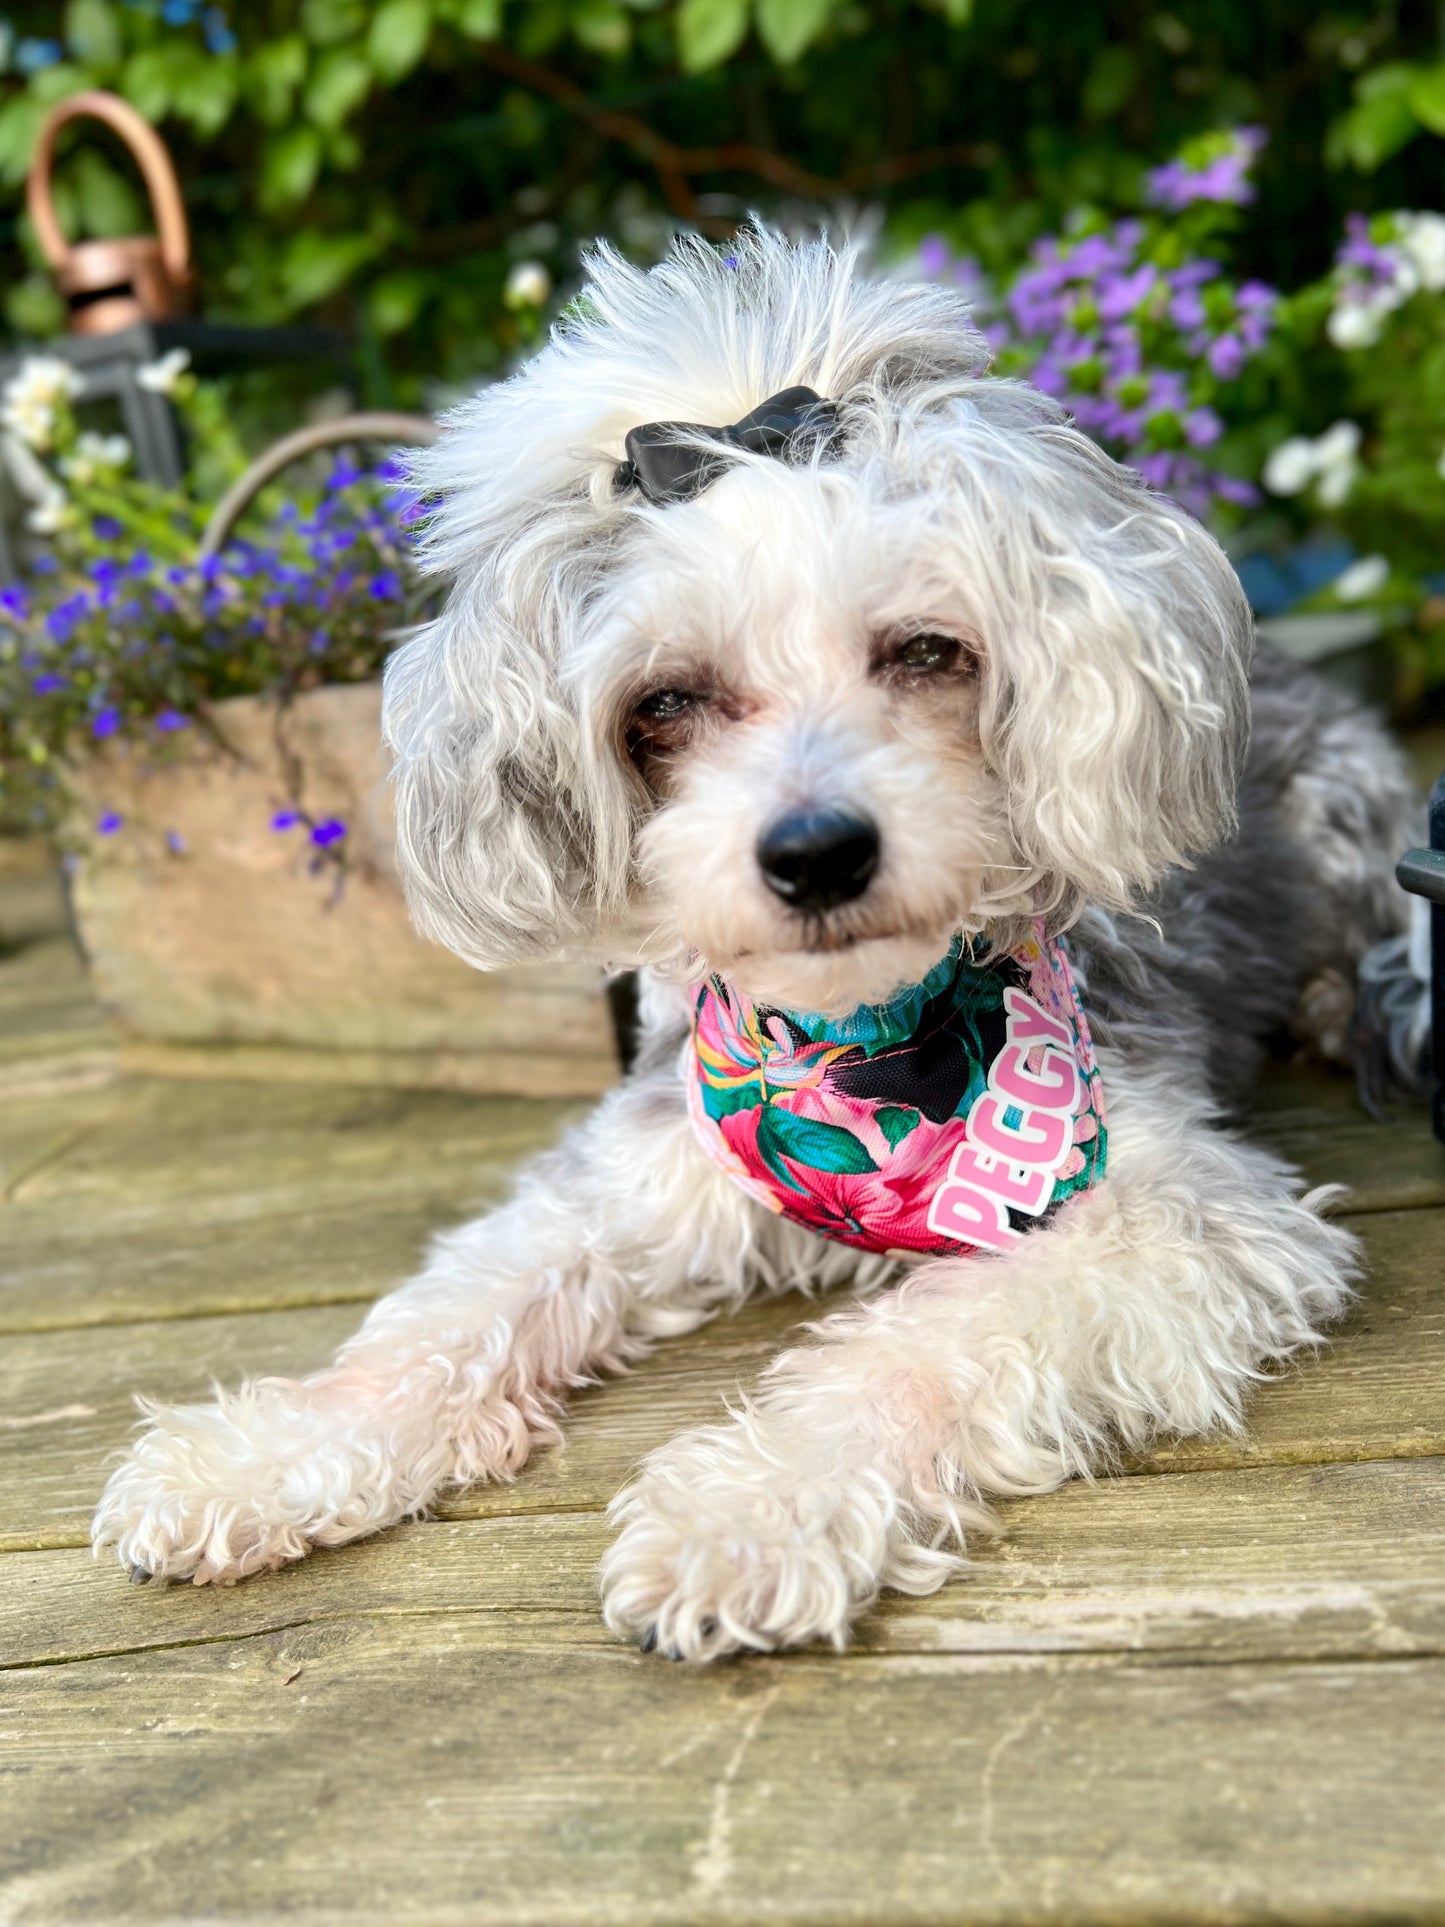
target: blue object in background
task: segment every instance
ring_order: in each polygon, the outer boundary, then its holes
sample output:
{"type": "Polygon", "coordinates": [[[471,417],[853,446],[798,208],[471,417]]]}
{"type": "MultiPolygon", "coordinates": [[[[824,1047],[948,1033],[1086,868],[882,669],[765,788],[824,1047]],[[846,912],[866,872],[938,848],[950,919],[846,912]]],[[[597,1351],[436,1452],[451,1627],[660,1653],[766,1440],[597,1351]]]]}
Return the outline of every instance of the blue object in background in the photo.
{"type": "Polygon", "coordinates": [[[1235,560],[1236,573],[1257,616],[1265,617],[1282,615],[1335,580],[1356,557],[1350,544],[1336,539],[1306,543],[1283,553],[1260,550],[1235,560]]]}

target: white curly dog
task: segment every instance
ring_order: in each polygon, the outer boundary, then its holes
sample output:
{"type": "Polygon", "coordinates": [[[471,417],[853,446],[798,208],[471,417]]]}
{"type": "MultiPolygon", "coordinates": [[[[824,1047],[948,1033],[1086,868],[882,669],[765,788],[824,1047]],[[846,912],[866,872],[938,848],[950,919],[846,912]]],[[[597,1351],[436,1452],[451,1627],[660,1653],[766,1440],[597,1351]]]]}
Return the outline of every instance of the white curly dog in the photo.
{"type": "Polygon", "coordinates": [[[456,412],[418,474],[434,504],[428,555],[453,584],[443,613],[388,664],[385,729],[395,752],[400,857],[417,924],[479,967],[575,955],[643,970],[638,1063],[586,1122],[528,1168],[504,1207],[438,1239],[418,1276],[377,1303],[333,1365],[301,1380],[262,1378],[204,1405],[158,1407],[105,1490],[94,1533],[138,1573],[227,1583],[415,1516],[446,1486],[513,1476],[558,1427],[564,1394],[761,1290],[854,1286],[856,1296],[777,1362],[738,1410],[655,1451],[620,1498],[601,1580],[609,1625],[675,1657],[842,1641],[883,1586],[921,1594],[942,1584],[994,1496],[1042,1493],[1161,1433],[1234,1427],[1261,1368],[1315,1344],[1350,1298],[1357,1249],[1281,1161],[1223,1126],[1272,1034],[1346,1059],[1359,959],[1408,921],[1391,864],[1416,827],[1400,757],[1368,714],[1276,658],[1252,659],[1251,617],[1232,569],[1204,529],[1115,464],[1028,385],[987,376],[988,349],[954,293],[866,277],[851,253],[751,230],[725,251],[687,240],[650,273],[600,250],[584,293],[542,354],[456,412]],[[1003,1073],[957,1040],[972,1008],[1041,1012],[1011,960],[1033,956],[1064,986],[1045,1042],[1010,1046],[1014,1090],[1039,1106],[999,1110],[985,1141],[977,1105],[1003,1073]],[[924,1220],[889,1176],[895,1136],[958,1154],[928,1182],[956,1186],[960,1212],[924,1220]],[[893,1090],[859,1038],[914,1015],[893,1090]],[[1080,1145],[1100,1154],[1066,1196],[1080,1145]],[[954,984],[926,1024],[919,999],[954,984]]]}

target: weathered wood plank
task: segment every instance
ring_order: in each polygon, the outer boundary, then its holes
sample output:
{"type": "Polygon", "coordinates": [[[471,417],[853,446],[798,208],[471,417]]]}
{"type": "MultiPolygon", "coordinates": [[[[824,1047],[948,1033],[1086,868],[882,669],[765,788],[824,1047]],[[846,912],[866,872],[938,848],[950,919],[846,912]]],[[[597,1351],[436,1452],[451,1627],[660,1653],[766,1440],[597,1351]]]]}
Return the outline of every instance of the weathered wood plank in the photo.
{"type": "Polygon", "coordinates": [[[389,1199],[301,1212],[269,1213],[253,1224],[197,1221],[187,1215],[163,1214],[160,1223],[111,1235],[100,1254],[87,1225],[64,1232],[49,1212],[8,1243],[0,1262],[0,1334],[275,1310],[312,1305],[363,1303],[395,1285],[414,1270],[435,1230],[466,1218],[475,1207],[504,1189],[509,1175],[505,1163],[479,1167],[473,1183],[456,1182],[455,1197],[437,1182],[417,1184],[421,1196],[408,1204],[389,1199]]]}
{"type": "Polygon", "coordinates": [[[238,1199],[245,1215],[353,1201],[360,1193],[407,1198],[441,1162],[465,1170],[480,1157],[515,1160],[538,1143],[550,1141],[566,1118],[583,1114],[583,1105],[400,1090],[365,1091],[309,1084],[268,1087],[247,1083],[149,1081],[143,1083],[133,1112],[87,1136],[73,1154],[20,1185],[15,1203],[55,1204],[58,1216],[81,1217],[101,1235],[130,1223],[150,1222],[167,1209],[200,1210],[238,1199]]]}
{"type": "Polygon", "coordinates": [[[1167,1667],[1073,1658],[886,1657],[757,1661],[701,1672],[582,1642],[575,1624],[479,1616],[336,1622],[246,1640],[8,1674],[0,1681],[4,1790],[0,1908],[29,1927],[84,1921],[313,1919],[339,1923],[987,1922],[1066,1915],[1073,1921],[1437,1920],[1445,1884],[1445,1838],[1436,1803],[1445,1662],[1167,1667]]]}
{"type": "MultiPolygon", "coordinates": [[[[615,1051],[590,1055],[571,1052],[540,1056],[526,1049],[475,1051],[332,1048],[263,1043],[173,1043],[120,1036],[117,1061],[121,1072],[195,1081],[242,1080],[273,1085],[312,1084],[456,1092],[487,1096],[515,1096],[595,1100],[616,1082],[619,1074],[615,1051]]],[[[518,1021],[513,1039],[524,1046],[533,1026],[518,1021]]]]}
{"type": "MultiPolygon", "coordinates": [[[[106,1455],[125,1441],[135,1391],[179,1401],[202,1396],[213,1377],[229,1381],[248,1371],[302,1372],[320,1365],[360,1317],[352,1306],[13,1335],[0,1356],[0,1548],[78,1544],[106,1455]]],[[[1360,1306],[1325,1353],[1262,1385],[1250,1404],[1248,1432],[1241,1438],[1162,1441],[1129,1469],[1152,1471],[1417,1457],[1445,1453],[1445,1212],[1371,1214],[1356,1221],[1376,1268],[1360,1306]]],[[[476,1487],[444,1500],[442,1514],[455,1519],[544,1510],[589,1510],[608,1503],[640,1456],[682,1427],[718,1417],[724,1397],[752,1382],[789,1332],[816,1308],[790,1296],[759,1304],[660,1350],[630,1376],[582,1393],[574,1402],[565,1452],[542,1452],[513,1487],[476,1487]]]]}
{"type": "Polygon", "coordinates": [[[132,1082],[15,1111],[36,1121],[34,1131],[0,1127],[0,1331],[351,1300],[384,1291],[414,1264],[430,1233],[456,1223],[504,1193],[521,1158],[553,1141],[578,1107],[551,1103],[305,1087],[272,1092],[253,1086],[180,1086],[132,1082]]]}
{"type": "Polygon", "coordinates": [[[1251,1657],[1310,1659],[1445,1653],[1445,1459],[1268,1468],[1071,1484],[1056,1493],[1000,1509],[1001,1538],[971,1544],[969,1571],[928,1599],[888,1596],[859,1629],[866,1650],[989,1652],[1124,1651],[1201,1661],[1251,1657]]]}
{"type": "Polygon", "coordinates": [[[588,1511],[457,1522],[433,1520],[401,1526],[366,1543],[331,1552],[234,1588],[134,1585],[109,1555],[98,1561],[79,1548],[0,1555],[0,1668],[155,1649],[197,1641],[241,1639],[294,1626],[355,1617],[444,1613],[579,1614],[593,1643],[603,1639],[594,1574],[608,1535],[603,1515],[588,1511]]]}
{"type": "Polygon", "coordinates": [[[124,1443],[135,1420],[133,1394],[147,1390],[179,1400],[204,1396],[211,1379],[249,1372],[293,1372],[321,1361],[358,1322],[355,1308],[337,1307],[226,1319],[204,1319],[7,1337],[0,1346],[0,1549],[83,1544],[88,1536],[88,1519],[104,1479],[106,1458],[124,1443]]]}
{"type": "Polygon", "coordinates": [[[0,1100],[8,1105],[61,1090],[89,1088],[112,1079],[119,1071],[114,1040],[104,1024],[73,943],[65,936],[39,940],[0,960],[0,1100]]]}
{"type": "MultiPolygon", "coordinates": [[[[861,1624],[855,1651],[988,1653],[1125,1652],[1206,1662],[1445,1655],[1445,1459],[1111,1480],[1004,1507],[999,1539],[974,1541],[968,1571],[928,1600],[887,1595],[861,1624]]],[[[98,1564],[77,1548],[0,1557],[0,1665],[45,1663],[209,1640],[233,1639],[360,1614],[577,1613],[597,1629],[596,1565],[607,1540],[605,1521],[595,1511],[418,1524],[233,1589],[132,1587],[110,1559],[98,1564]]]]}
{"type": "MultiPolygon", "coordinates": [[[[26,1180],[73,1148],[84,1137],[106,1125],[117,1123],[138,1102],[139,1092],[135,1084],[112,1081],[99,1088],[64,1090],[19,1101],[0,1101],[0,1254],[7,1251],[13,1216],[3,1209],[18,1195],[26,1180]]],[[[9,1268],[5,1256],[0,1256],[0,1276],[9,1268]]]]}
{"type": "Polygon", "coordinates": [[[1315,1067],[1273,1066],[1260,1085],[1248,1126],[1248,1135],[1276,1149],[1298,1167],[1310,1185],[1341,1183],[1349,1187],[1340,1208],[1353,1213],[1445,1205],[1445,1149],[1433,1137],[1424,1105],[1400,1103],[1378,1121],[1363,1111],[1350,1078],[1315,1067]]]}

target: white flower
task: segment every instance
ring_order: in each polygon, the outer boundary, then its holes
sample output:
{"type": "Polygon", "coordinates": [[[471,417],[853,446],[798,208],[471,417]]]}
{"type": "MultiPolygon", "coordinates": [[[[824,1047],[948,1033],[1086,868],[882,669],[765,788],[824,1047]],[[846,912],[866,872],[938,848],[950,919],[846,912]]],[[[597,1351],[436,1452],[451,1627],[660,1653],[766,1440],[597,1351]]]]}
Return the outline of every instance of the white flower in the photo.
{"type": "Polygon", "coordinates": [[[1325,508],[1338,508],[1347,500],[1356,479],[1357,464],[1351,459],[1339,463],[1321,472],[1316,491],[1318,502],[1325,508]]]}
{"type": "Polygon", "coordinates": [[[1335,306],[1326,322],[1326,332],[1333,345],[1346,351],[1375,345],[1379,340],[1385,318],[1393,305],[1384,306],[1377,300],[1348,299],[1335,306]]]}
{"type": "Polygon", "coordinates": [[[1387,582],[1390,572],[1388,559],[1377,553],[1359,559],[1348,566],[1335,580],[1332,586],[1337,599],[1352,602],[1363,601],[1376,594],[1387,582]]]}
{"type": "Polygon", "coordinates": [[[1314,482],[1319,502],[1325,507],[1338,507],[1348,496],[1356,479],[1361,433],[1358,423],[1341,419],[1319,438],[1293,437],[1278,446],[1267,459],[1263,473],[1266,486],[1276,495],[1298,495],[1314,482]]]}
{"type": "Polygon", "coordinates": [[[167,396],[173,395],[180,377],[190,366],[191,357],[188,350],[178,347],[169,351],[158,359],[137,369],[135,378],[139,386],[152,392],[167,396]]]}
{"type": "Polygon", "coordinates": [[[507,277],[503,297],[505,305],[511,309],[542,308],[553,290],[551,276],[544,265],[534,260],[514,264],[507,277]]]}
{"type": "Polygon", "coordinates": [[[72,512],[69,502],[62,491],[56,490],[46,496],[27,513],[26,522],[29,529],[42,536],[52,536],[60,532],[72,518],[72,512]]]}
{"type": "Polygon", "coordinates": [[[1314,443],[1314,453],[1318,476],[1317,497],[1322,506],[1333,508],[1341,505],[1352,491],[1358,468],[1358,455],[1362,434],[1358,423],[1341,419],[1314,443]]]}
{"type": "Polygon", "coordinates": [[[122,434],[108,436],[86,431],[79,434],[73,453],[62,459],[58,465],[61,473],[69,480],[84,486],[93,482],[101,475],[113,475],[126,467],[131,460],[132,450],[129,440],[122,434]]]}
{"type": "Polygon", "coordinates": [[[1431,212],[1402,212],[1396,215],[1396,225],[1400,235],[1400,243],[1420,286],[1431,292],[1445,291],[1445,216],[1431,212]]]}
{"type": "Polygon", "coordinates": [[[1360,424],[1343,418],[1335,423],[1314,443],[1315,460],[1321,470],[1352,462],[1358,453],[1362,437],[1360,424]]]}
{"type": "Polygon", "coordinates": [[[0,395],[0,422],[29,447],[42,451],[49,448],[54,432],[58,407],[81,391],[82,381],[76,370],[68,363],[55,356],[33,356],[23,361],[0,395]]]}
{"type": "Polygon", "coordinates": [[[1315,445],[1309,438],[1296,436],[1290,438],[1273,450],[1264,465],[1263,476],[1266,487],[1275,495],[1290,496],[1302,493],[1316,477],[1315,445]]]}

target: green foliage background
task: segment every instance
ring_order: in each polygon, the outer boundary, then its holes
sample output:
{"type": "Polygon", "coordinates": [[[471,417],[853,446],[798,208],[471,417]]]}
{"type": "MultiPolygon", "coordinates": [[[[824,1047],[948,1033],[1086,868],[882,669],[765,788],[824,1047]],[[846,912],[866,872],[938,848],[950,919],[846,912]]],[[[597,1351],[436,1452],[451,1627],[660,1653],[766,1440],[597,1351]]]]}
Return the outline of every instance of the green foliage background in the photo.
{"type": "MultiPolygon", "coordinates": [[[[326,320],[357,336],[364,401],[418,403],[497,366],[519,347],[530,323],[501,299],[510,264],[541,259],[562,284],[575,275],[578,242],[600,232],[649,257],[678,220],[725,234],[749,207],[804,213],[882,210],[900,238],[947,217],[984,254],[1006,255],[1081,199],[1128,203],[1144,166],[1164,158],[1189,134],[1226,123],[1262,122],[1271,135],[1240,266],[1289,289],[1326,267],[1345,207],[1438,204],[1445,89],[1440,16],[1430,7],[1323,8],[1280,0],[1181,0],[1171,8],[1055,0],[331,0],[231,0],[232,50],[208,50],[200,14],[155,0],[68,0],[66,5],[11,5],[9,67],[0,80],[0,284],[10,337],[41,338],[62,319],[23,218],[21,185],[44,107],[83,85],[116,88],[158,123],[176,153],[193,225],[206,312],[214,318],[326,320]],[[59,42],[59,58],[27,74],[15,62],[26,39],[59,42]]],[[[64,215],[75,232],[124,233],[145,224],[137,183],[106,135],[70,141],[59,175],[64,215]]]]}

